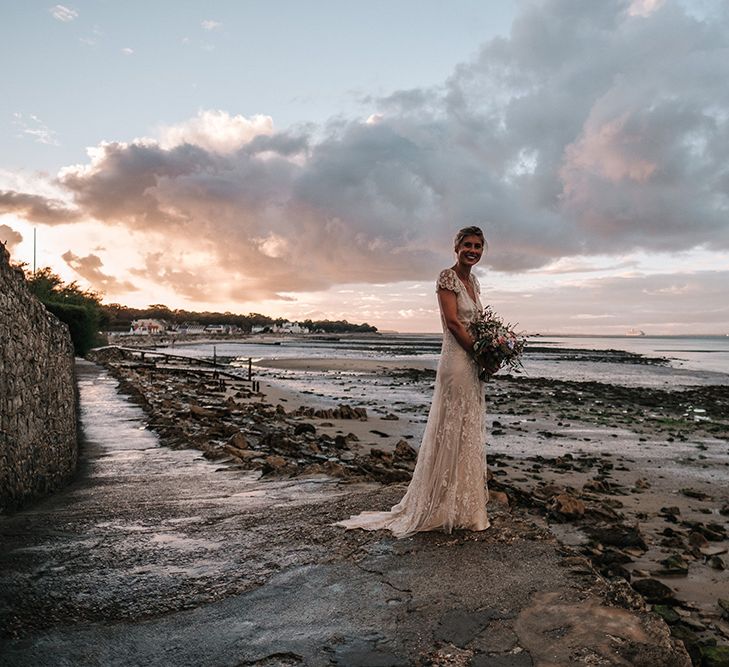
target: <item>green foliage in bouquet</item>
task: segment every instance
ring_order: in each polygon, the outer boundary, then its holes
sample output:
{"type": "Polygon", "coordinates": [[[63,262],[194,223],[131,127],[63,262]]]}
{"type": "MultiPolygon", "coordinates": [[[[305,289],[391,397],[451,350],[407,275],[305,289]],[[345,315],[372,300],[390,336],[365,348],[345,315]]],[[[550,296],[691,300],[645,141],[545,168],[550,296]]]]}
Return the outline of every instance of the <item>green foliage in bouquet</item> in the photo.
{"type": "Polygon", "coordinates": [[[488,306],[472,320],[469,327],[475,341],[473,349],[477,360],[482,369],[479,375],[480,379],[485,380],[502,368],[506,367],[513,371],[518,372],[524,368],[521,360],[526,344],[526,336],[522,333],[516,331],[513,325],[506,323],[488,306]]]}

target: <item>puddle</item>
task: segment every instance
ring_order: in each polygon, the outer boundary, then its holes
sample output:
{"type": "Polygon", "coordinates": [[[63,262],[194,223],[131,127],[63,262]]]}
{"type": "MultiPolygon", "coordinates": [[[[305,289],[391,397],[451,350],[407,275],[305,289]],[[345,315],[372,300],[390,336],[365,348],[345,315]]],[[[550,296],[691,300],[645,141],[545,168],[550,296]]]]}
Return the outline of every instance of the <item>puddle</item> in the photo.
{"type": "Polygon", "coordinates": [[[566,523],[565,524],[549,523],[549,530],[561,543],[571,547],[581,546],[588,543],[588,537],[579,529],[566,523]]]}

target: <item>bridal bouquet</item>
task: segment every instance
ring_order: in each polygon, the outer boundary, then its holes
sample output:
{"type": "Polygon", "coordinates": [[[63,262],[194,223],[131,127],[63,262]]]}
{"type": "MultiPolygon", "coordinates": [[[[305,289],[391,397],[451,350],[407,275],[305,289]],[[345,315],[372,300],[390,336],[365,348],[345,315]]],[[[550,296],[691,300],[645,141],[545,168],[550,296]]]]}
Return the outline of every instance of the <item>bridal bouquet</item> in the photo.
{"type": "Polygon", "coordinates": [[[486,380],[504,366],[515,371],[523,368],[521,357],[526,344],[526,338],[523,334],[516,331],[511,325],[505,322],[488,306],[472,320],[469,327],[475,341],[473,349],[477,360],[482,369],[479,374],[480,380],[486,380]]]}

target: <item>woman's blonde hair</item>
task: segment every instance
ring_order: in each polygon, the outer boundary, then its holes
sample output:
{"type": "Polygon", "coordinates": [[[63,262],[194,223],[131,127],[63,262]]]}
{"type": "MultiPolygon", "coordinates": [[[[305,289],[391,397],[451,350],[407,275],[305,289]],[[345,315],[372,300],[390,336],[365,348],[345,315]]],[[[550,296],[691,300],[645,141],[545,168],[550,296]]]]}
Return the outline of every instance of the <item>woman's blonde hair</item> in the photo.
{"type": "Polygon", "coordinates": [[[475,226],[468,226],[459,230],[455,238],[454,247],[456,250],[466,236],[476,236],[480,238],[483,244],[485,250],[487,250],[488,246],[483,233],[479,227],[475,226]]]}

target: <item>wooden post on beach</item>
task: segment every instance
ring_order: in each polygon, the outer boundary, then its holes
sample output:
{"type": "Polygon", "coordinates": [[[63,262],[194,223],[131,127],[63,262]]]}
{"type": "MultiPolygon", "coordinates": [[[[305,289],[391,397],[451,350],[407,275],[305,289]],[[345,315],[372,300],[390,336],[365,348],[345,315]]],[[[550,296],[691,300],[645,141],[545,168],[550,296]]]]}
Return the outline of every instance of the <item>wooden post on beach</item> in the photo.
{"type": "Polygon", "coordinates": [[[252,381],[252,359],[253,358],[249,357],[248,362],[248,381],[252,381]]]}

